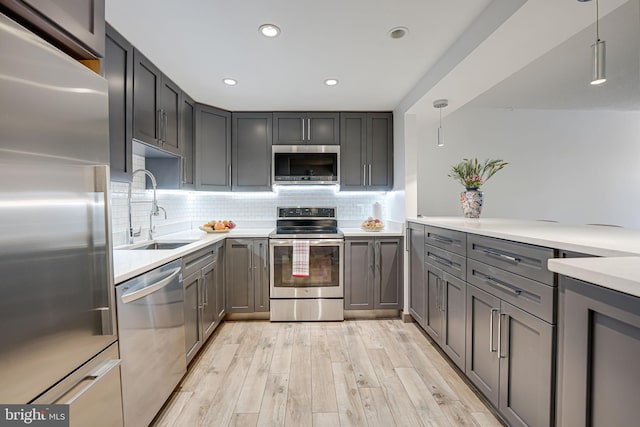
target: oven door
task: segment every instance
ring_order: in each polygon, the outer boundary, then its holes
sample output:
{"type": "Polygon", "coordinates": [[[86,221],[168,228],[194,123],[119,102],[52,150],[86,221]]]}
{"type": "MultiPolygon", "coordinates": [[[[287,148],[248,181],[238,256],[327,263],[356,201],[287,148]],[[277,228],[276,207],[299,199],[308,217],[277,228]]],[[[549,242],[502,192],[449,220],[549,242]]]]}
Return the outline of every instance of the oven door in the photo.
{"type": "Polygon", "coordinates": [[[309,277],[292,277],[293,253],[293,239],[270,239],[270,298],[344,298],[343,274],[344,256],[344,241],[340,239],[319,239],[309,240],[309,277]]]}

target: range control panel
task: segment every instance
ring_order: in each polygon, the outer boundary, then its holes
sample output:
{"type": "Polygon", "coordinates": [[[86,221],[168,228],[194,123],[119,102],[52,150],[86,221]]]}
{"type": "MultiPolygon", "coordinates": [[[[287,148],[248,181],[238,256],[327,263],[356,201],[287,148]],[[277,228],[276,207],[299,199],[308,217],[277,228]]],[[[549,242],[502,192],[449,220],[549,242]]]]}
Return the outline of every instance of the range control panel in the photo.
{"type": "Polygon", "coordinates": [[[305,218],[321,218],[336,219],[336,207],[278,207],[278,219],[305,218]]]}

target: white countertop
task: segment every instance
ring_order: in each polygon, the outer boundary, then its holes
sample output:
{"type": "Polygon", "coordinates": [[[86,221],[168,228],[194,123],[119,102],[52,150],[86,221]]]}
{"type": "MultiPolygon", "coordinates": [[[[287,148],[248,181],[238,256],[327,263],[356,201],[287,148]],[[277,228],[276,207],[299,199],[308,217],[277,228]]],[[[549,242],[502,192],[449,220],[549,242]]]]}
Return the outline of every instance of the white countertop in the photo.
{"type": "Polygon", "coordinates": [[[549,269],[558,273],[601,286],[638,297],[640,297],[640,257],[613,257],[609,258],[585,258],[563,259],[555,259],[549,260],[548,265],[549,269]]]}
{"type": "Polygon", "coordinates": [[[151,270],[206,246],[226,238],[266,238],[273,229],[246,228],[231,230],[227,233],[217,233],[209,234],[197,229],[164,235],[155,239],[157,241],[183,241],[196,240],[186,245],[172,250],[130,250],[114,248],[113,254],[114,276],[114,283],[117,284],[151,270]]]}
{"type": "MultiPolygon", "coordinates": [[[[227,233],[216,233],[208,234],[198,229],[195,229],[164,235],[155,239],[157,241],[184,241],[195,240],[191,243],[175,249],[167,250],[133,250],[114,248],[113,254],[114,274],[114,283],[118,284],[158,267],[225,238],[267,238],[274,228],[242,228],[231,230],[227,233]]],[[[402,236],[403,232],[402,225],[398,223],[390,223],[385,230],[378,232],[369,232],[356,228],[341,228],[345,237],[402,236]]]]}
{"type": "Polygon", "coordinates": [[[388,222],[383,230],[379,231],[367,231],[360,228],[344,228],[340,227],[340,230],[344,233],[345,237],[397,237],[403,235],[403,225],[400,223],[388,222]]]}
{"type": "Polygon", "coordinates": [[[614,227],[586,225],[574,225],[541,221],[488,218],[483,218],[476,220],[471,220],[460,217],[422,217],[420,218],[408,218],[409,221],[481,235],[516,241],[536,245],[600,256],[640,256],[640,230],[636,230],[614,227]]]}
{"type": "Polygon", "coordinates": [[[488,218],[473,220],[456,217],[423,217],[421,218],[407,218],[408,221],[487,236],[582,253],[597,256],[593,258],[551,259],[548,263],[549,270],[631,295],[640,296],[640,230],[635,230],[616,227],[585,225],[573,225],[540,221],[488,218]]]}

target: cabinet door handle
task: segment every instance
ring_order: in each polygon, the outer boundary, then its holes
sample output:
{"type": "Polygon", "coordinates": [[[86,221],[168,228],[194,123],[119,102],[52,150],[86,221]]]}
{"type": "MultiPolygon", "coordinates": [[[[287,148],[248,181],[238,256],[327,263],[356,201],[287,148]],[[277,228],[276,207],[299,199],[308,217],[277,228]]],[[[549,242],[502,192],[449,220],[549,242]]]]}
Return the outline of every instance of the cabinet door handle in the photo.
{"type": "Polygon", "coordinates": [[[302,142],[306,141],[305,140],[306,131],[305,128],[305,122],[304,118],[301,119],[302,123],[302,142]]]}
{"type": "Polygon", "coordinates": [[[492,308],[490,312],[489,336],[490,340],[490,347],[489,345],[490,352],[496,352],[497,350],[493,348],[494,334],[494,312],[499,312],[500,310],[501,309],[492,308]]]}
{"type": "Polygon", "coordinates": [[[446,283],[444,279],[442,279],[441,282],[441,289],[442,293],[441,300],[441,309],[443,313],[446,311],[446,304],[445,300],[446,296],[446,283]]]}
{"type": "Polygon", "coordinates": [[[370,163],[368,166],[368,176],[369,186],[373,185],[372,184],[372,166],[370,163]]]}
{"type": "Polygon", "coordinates": [[[186,182],[186,159],[185,157],[181,157],[182,175],[182,183],[185,184],[186,182]]]}
{"type": "Polygon", "coordinates": [[[504,254],[500,252],[489,249],[483,249],[483,252],[488,255],[496,256],[496,257],[518,264],[521,260],[520,258],[514,257],[504,254]]]}
{"type": "Polygon", "coordinates": [[[441,280],[440,278],[436,278],[436,308],[440,310],[441,309],[440,302],[440,288],[441,280]]]}
{"type": "Polygon", "coordinates": [[[406,229],[406,236],[405,249],[408,253],[410,250],[410,244],[412,228],[408,227],[406,229]]]}
{"type": "Polygon", "coordinates": [[[381,251],[381,244],[382,243],[378,242],[376,244],[376,249],[377,269],[379,273],[379,277],[382,278],[382,270],[381,251]]]}
{"type": "Polygon", "coordinates": [[[162,142],[162,127],[163,123],[162,116],[162,111],[160,108],[157,112],[157,135],[158,143],[161,144],[162,142]]]}
{"type": "MultiPolygon", "coordinates": [[[[267,247],[268,246],[264,245],[264,252],[261,250],[261,254],[263,254],[263,268],[265,272],[267,269],[267,260],[268,254],[267,247]]],[[[262,249],[263,245],[262,242],[261,244],[260,242],[260,246],[262,249]]]]}
{"type": "Polygon", "coordinates": [[[232,166],[231,162],[228,166],[228,186],[231,187],[232,185],[232,166]]]}
{"type": "Polygon", "coordinates": [[[248,280],[250,281],[252,280],[253,260],[253,248],[252,246],[248,246],[248,249],[250,254],[249,258],[248,273],[248,280]]]}
{"type": "Polygon", "coordinates": [[[307,136],[308,134],[307,141],[310,142],[311,140],[311,129],[310,118],[308,118],[307,121],[307,136]]]}
{"type": "Polygon", "coordinates": [[[372,244],[368,247],[370,247],[371,253],[371,266],[372,274],[375,274],[375,270],[376,266],[375,265],[376,263],[374,245],[372,244]]]}
{"type": "Polygon", "coordinates": [[[168,124],[168,114],[163,109],[163,126],[164,130],[163,139],[164,142],[167,142],[167,136],[168,130],[167,132],[168,124]]]}
{"type": "Polygon", "coordinates": [[[502,348],[502,320],[508,315],[505,313],[500,313],[499,317],[498,328],[498,357],[500,358],[504,358],[507,357],[503,355],[502,348]]]}
{"type": "Polygon", "coordinates": [[[363,164],[363,186],[366,186],[366,171],[367,165],[365,164],[363,164]]]}

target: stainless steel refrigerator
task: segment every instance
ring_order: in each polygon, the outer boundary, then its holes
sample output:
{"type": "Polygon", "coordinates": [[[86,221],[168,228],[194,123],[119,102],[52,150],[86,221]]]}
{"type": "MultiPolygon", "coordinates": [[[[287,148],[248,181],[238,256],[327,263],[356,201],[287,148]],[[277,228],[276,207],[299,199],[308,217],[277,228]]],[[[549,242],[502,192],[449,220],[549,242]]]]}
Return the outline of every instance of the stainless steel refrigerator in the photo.
{"type": "Polygon", "coordinates": [[[46,403],[70,404],[70,425],[122,426],[122,408],[109,223],[109,159],[107,82],[0,13],[0,391],[0,404],[46,403]]]}

